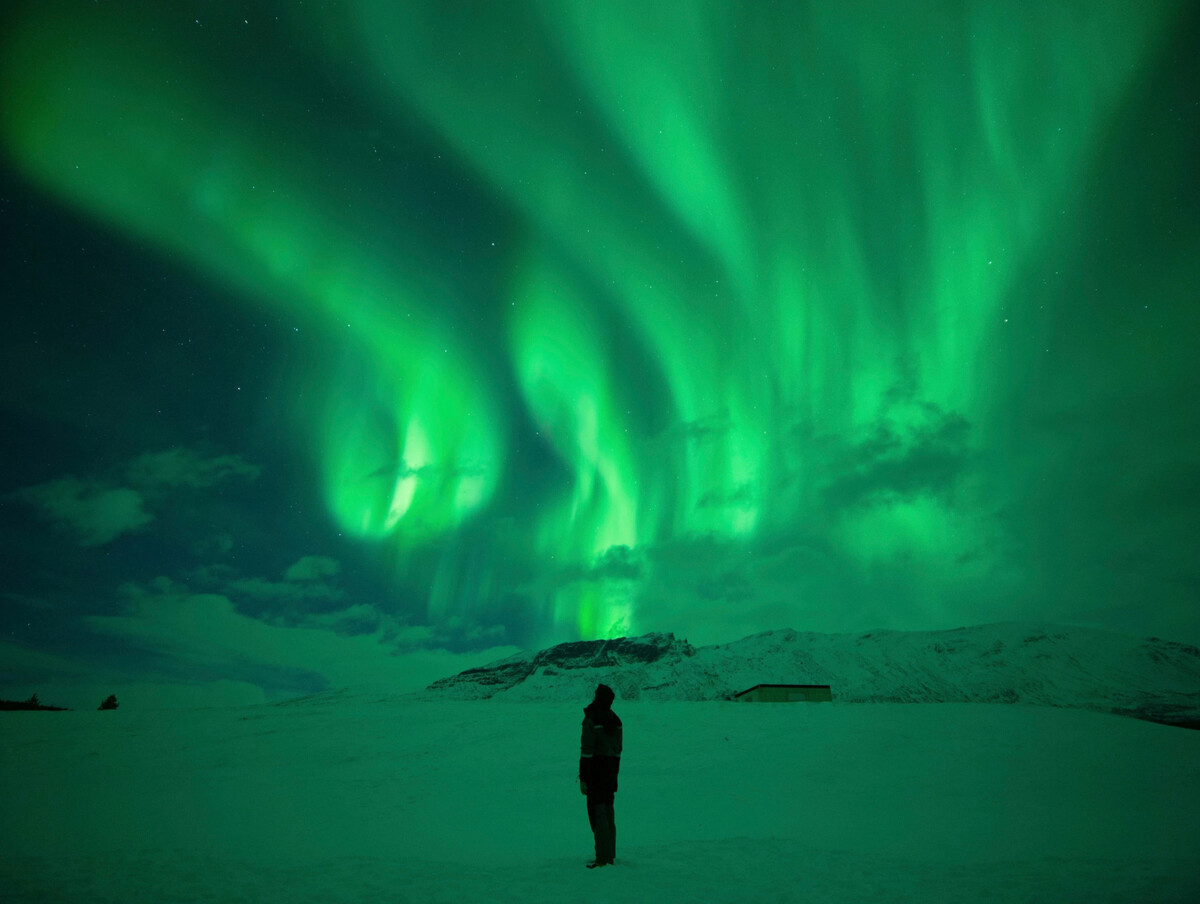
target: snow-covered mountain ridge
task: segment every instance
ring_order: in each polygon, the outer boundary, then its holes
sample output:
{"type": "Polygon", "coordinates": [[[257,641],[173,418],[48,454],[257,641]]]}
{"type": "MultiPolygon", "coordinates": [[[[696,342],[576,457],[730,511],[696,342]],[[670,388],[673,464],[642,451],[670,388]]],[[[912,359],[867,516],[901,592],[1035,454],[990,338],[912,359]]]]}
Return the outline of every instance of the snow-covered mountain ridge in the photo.
{"type": "Polygon", "coordinates": [[[861,634],[821,634],[778,629],[720,645],[695,647],[671,634],[561,644],[541,651],[520,654],[434,682],[424,696],[435,699],[500,699],[512,701],[560,701],[586,699],[599,681],[614,687],[621,699],[717,701],[760,683],[829,683],[837,702],[966,702],[1035,704],[1115,712],[1176,724],[1200,723],[1200,649],[1188,645],[1085,628],[1029,623],[1003,623],[929,632],[880,631],[861,634]]]}

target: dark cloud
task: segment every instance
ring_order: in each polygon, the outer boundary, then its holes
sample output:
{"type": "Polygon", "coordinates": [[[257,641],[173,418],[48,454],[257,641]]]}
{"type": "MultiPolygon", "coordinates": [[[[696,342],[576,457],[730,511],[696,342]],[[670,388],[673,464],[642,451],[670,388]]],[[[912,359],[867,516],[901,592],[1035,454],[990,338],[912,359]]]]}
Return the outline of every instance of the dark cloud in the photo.
{"type": "Polygon", "coordinates": [[[683,423],[668,431],[669,437],[694,441],[706,441],[711,439],[720,438],[728,434],[732,426],[729,416],[727,412],[720,412],[710,416],[683,423]]]}
{"type": "Polygon", "coordinates": [[[924,402],[903,419],[887,416],[879,418],[859,441],[830,440],[827,445],[831,478],[823,491],[825,503],[833,509],[910,500],[923,494],[947,498],[971,459],[971,426],[964,416],[924,402]]]}
{"type": "Polygon", "coordinates": [[[544,583],[547,578],[556,585],[563,586],[580,581],[628,580],[637,581],[646,576],[646,558],[649,551],[645,546],[634,548],[623,545],[612,546],[591,563],[574,563],[563,566],[550,572],[543,572],[540,577],[544,583]]]}
{"type": "Polygon", "coordinates": [[[610,547],[587,572],[586,576],[593,579],[610,578],[634,580],[641,579],[645,573],[645,558],[642,552],[623,545],[610,547]]]}
{"type": "Polygon", "coordinates": [[[757,502],[757,487],[751,483],[742,483],[729,492],[725,493],[710,491],[701,496],[697,503],[697,508],[703,509],[710,508],[744,508],[753,507],[757,502]]]}
{"type": "Polygon", "coordinates": [[[753,587],[747,574],[743,572],[731,570],[712,575],[700,577],[695,584],[695,591],[702,599],[722,601],[736,605],[754,599],[761,589],[753,587]]]}

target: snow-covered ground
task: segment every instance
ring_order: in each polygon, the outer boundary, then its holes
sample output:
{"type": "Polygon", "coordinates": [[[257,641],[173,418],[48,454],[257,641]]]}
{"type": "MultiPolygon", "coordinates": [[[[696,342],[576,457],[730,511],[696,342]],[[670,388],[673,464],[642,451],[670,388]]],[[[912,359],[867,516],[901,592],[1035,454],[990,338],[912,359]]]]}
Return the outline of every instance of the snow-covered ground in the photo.
{"type": "Polygon", "coordinates": [[[162,712],[0,713],[0,897],[6,902],[518,902],[877,902],[894,901],[1195,902],[1200,896],[1200,732],[1094,712],[1022,705],[838,703],[813,704],[617,701],[627,733],[617,808],[618,863],[604,870],[586,871],[592,841],[575,781],[581,703],[433,702],[342,694],[274,706],[162,712]]]}

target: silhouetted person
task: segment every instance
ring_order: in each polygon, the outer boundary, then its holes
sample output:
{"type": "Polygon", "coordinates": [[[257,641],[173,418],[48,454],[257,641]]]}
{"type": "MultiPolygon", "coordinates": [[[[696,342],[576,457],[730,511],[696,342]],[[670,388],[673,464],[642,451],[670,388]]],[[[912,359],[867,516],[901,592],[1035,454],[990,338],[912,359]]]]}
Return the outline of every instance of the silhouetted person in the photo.
{"type": "Polygon", "coordinates": [[[597,688],[593,702],[584,708],[579,775],[581,792],[586,795],[589,821],[595,840],[595,859],[587,864],[588,868],[602,867],[614,863],[616,835],[614,805],[622,746],[622,723],[611,707],[615,694],[608,686],[601,684],[597,688]]]}

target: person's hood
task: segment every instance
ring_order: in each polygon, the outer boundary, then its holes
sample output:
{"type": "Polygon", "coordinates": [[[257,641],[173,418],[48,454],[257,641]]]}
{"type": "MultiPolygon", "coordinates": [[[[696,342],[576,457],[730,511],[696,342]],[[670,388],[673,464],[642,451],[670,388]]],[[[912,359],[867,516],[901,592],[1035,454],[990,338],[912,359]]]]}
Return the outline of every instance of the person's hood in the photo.
{"type": "Polygon", "coordinates": [[[615,698],[615,692],[608,686],[604,684],[600,684],[596,689],[592,705],[604,708],[610,708],[615,698]]]}
{"type": "Polygon", "coordinates": [[[620,727],[621,721],[611,709],[611,705],[615,698],[615,693],[606,685],[602,684],[597,687],[593,701],[584,708],[585,716],[595,723],[604,726],[608,731],[620,727]]]}

